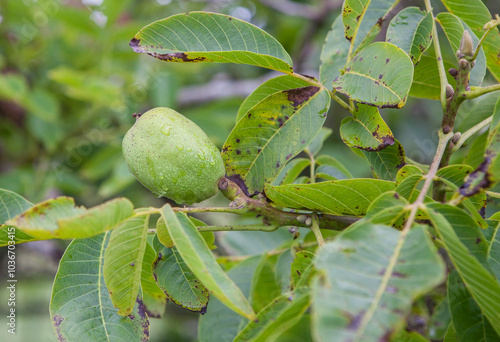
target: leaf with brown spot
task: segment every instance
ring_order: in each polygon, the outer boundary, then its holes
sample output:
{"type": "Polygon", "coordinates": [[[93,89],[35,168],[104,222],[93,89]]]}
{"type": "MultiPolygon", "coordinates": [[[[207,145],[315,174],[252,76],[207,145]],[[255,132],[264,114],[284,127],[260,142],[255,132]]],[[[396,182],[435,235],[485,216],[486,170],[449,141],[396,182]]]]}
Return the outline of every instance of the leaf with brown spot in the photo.
{"type": "Polygon", "coordinates": [[[407,54],[398,47],[392,44],[384,42],[377,42],[369,45],[362,49],[346,66],[344,73],[338,76],[333,85],[334,89],[355,101],[383,108],[388,107],[400,108],[404,106],[413,78],[413,63],[407,54]],[[379,80],[379,75],[383,76],[379,80]]]}
{"type": "Polygon", "coordinates": [[[226,173],[230,179],[235,179],[244,184],[244,189],[251,195],[262,192],[265,183],[270,182],[278,175],[287,162],[303,150],[314,138],[324,123],[330,103],[330,98],[327,90],[312,86],[288,90],[276,93],[267,97],[249,110],[247,115],[241,118],[231,132],[224,145],[222,155],[226,168],[226,173]],[[242,150],[251,152],[237,154],[242,150]]]}
{"type": "Polygon", "coordinates": [[[336,237],[335,241],[326,243],[316,256],[316,267],[318,274],[312,284],[312,320],[313,334],[317,341],[331,341],[331,337],[335,336],[335,342],[362,341],[387,341],[389,337],[404,324],[406,317],[411,311],[414,299],[431,290],[445,279],[445,266],[429,237],[426,226],[419,225],[412,228],[407,235],[389,226],[360,221],[336,237]]]}
{"type": "Polygon", "coordinates": [[[382,26],[382,22],[391,11],[394,5],[399,2],[395,0],[344,0],[342,17],[345,33],[345,37],[350,43],[349,53],[351,57],[356,54],[368,44],[372,42],[380,31],[382,26]]]}
{"type": "Polygon", "coordinates": [[[114,307],[104,281],[103,271],[105,250],[111,233],[107,232],[90,238],[73,240],[67,248],[60,261],[59,268],[54,281],[50,306],[50,312],[55,333],[61,341],[104,341],[115,340],[138,341],[147,341],[149,337],[149,322],[140,302],[141,293],[139,293],[139,302],[136,302],[130,316],[124,317],[118,314],[118,310],[114,307]]]}
{"type": "Polygon", "coordinates": [[[353,114],[353,117],[347,117],[342,121],[340,129],[340,134],[343,141],[349,146],[368,151],[379,151],[395,143],[395,140],[391,130],[380,115],[378,108],[360,104],[357,109],[353,114]]]}
{"type": "Polygon", "coordinates": [[[366,158],[374,174],[381,179],[390,180],[395,180],[398,172],[405,164],[405,154],[403,146],[399,142],[397,139],[393,145],[391,145],[380,151],[361,151],[366,158]]]}
{"type": "Polygon", "coordinates": [[[140,30],[130,42],[131,48],[138,53],[145,53],[161,60],[171,62],[191,63],[196,62],[210,62],[247,64],[289,73],[292,69],[292,60],[280,43],[273,37],[259,28],[249,23],[236,18],[221,14],[205,12],[190,12],[186,14],[179,14],[151,23],[140,30]]]}
{"type": "Polygon", "coordinates": [[[168,248],[162,245],[156,236],[153,243],[156,250],[162,255],[162,259],[157,259],[153,268],[153,273],[158,285],[168,298],[176,304],[184,308],[194,312],[198,312],[203,314],[206,310],[209,298],[209,292],[191,271],[186,264],[175,247],[168,248]]]}
{"type": "Polygon", "coordinates": [[[386,41],[394,44],[404,50],[410,57],[414,65],[418,63],[422,54],[430,45],[432,41],[432,31],[433,19],[432,14],[422,11],[417,7],[407,7],[400,11],[391,21],[388,27],[386,35],[386,41]]]}

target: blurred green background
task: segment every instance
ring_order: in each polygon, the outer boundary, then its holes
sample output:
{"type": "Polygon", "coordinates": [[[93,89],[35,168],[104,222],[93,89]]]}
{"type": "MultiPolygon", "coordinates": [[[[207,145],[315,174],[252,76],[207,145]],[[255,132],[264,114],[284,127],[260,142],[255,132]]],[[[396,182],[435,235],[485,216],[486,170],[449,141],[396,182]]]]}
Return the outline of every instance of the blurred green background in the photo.
{"type": "MultiPolygon", "coordinates": [[[[237,110],[244,97],[265,80],[278,75],[256,67],[225,64],[170,64],[133,52],[128,43],[137,31],[151,22],[175,14],[198,10],[225,13],[253,23],[277,38],[293,58],[295,71],[314,76],[318,75],[319,57],[326,33],[340,11],[342,1],[240,0],[185,1],[167,0],[132,1],[128,0],[3,0],[0,4],[0,187],[17,192],[32,202],[38,202],[61,195],[73,196],[79,205],[92,206],[114,197],[126,196],[137,206],[161,206],[165,199],[157,199],[137,182],[128,170],[121,153],[121,139],[134,121],[132,114],[160,106],[172,107],[200,125],[220,148],[234,124],[237,110]]],[[[67,241],[42,241],[16,247],[18,287],[17,297],[18,321],[17,336],[7,335],[6,320],[7,305],[5,249],[0,251],[0,341],[55,341],[48,312],[52,281],[67,241]]],[[[382,112],[395,135],[404,145],[408,156],[419,162],[429,162],[434,152],[441,115],[439,102],[410,99],[404,110],[386,110],[382,112]]],[[[196,341],[196,315],[168,304],[164,319],[152,320],[151,341],[196,341]]],[[[340,122],[348,113],[340,107],[332,104],[327,124],[335,132],[326,143],[325,151],[342,161],[356,177],[370,176],[371,172],[365,161],[347,148],[340,139],[338,129],[340,122]]],[[[216,197],[204,205],[228,205],[224,198],[216,197]]],[[[423,6],[423,1],[406,0],[398,6],[423,6]]],[[[499,13],[497,0],[485,1],[493,13],[499,13]]]]}

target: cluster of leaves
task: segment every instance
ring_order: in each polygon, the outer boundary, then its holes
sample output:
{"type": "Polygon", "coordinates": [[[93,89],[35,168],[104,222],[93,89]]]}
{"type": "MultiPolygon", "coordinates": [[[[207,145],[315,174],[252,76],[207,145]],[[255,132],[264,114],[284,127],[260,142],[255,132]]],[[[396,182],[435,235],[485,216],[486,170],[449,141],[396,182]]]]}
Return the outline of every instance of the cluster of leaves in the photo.
{"type": "MultiPolygon", "coordinates": [[[[13,192],[1,190],[0,222],[6,222],[0,231],[1,245],[47,239],[74,239],[62,257],[54,285],[50,309],[55,332],[60,340],[148,340],[150,318],[162,315],[167,299],[189,310],[202,313],[199,323],[199,341],[356,341],[497,340],[500,334],[500,213],[487,213],[486,201],[500,196],[490,189],[500,182],[500,114],[498,94],[472,126],[463,117],[464,139],[474,136],[489,124],[490,129],[474,141],[472,153],[451,165],[439,165],[443,154],[463,145],[461,137],[441,131],[437,154],[429,168],[411,162],[381,116],[379,108],[403,108],[408,96],[442,100],[446,83],[455,84],[455,79],[445,80],[440,48],[436,36],[436,23],[440,24],[452,50],[459,49],[464,31],[468,30],[478,51],[464,97],[474,98],[499,86],[480,87],[487,70],[499,81],[500,68],[495,47],[500,46],[500,33],[482,1],[442,1],[449,11],[434,17],[428,0],[426,12],[414,7],[404,8],[391,20],[385,41],[374,42],[384,20],[399,1],[362,1],[346,0],[326,39],[322,54],[319,80],[294,72],[291,58],[276,39],[252,25],[232,17],[200,11],[172,16],[144,27],[129,43],[134,50],[168,62],[213,62],[247,64],[275,70],[285,74],[263,83],[241,104],[235,125],[222,149],[227,181],[239,190],[227,196],[241,207],[228,207],[227,212],[244,211],[248,202],[264,210],[264,225],[210,226],[188,215],[192,208],[135,208],[126,198],[118,198],[89,209],[76,206],[71,198],[61,197],[34,205],[13,192]],[[344,143],[363,156],[372,169],[375,179],[355,179],[335,157],[319,154],[324,141],[332,132],[323,126],[332,98],[353,115],[343,120],[339,130],[344,143]],[[243,229],[269,235],[267,246],[252,246],[252,235],[246,235],[242,244],[240,232],[228,232],[223,236],[227,249],[238,248],[245,258],[214,257],[214,231],[243,229]],[[266,234],[258,230],[276,230],[281,215],[296,216],[296,227],[312,228],[293,241],[285,228],[266,234]],[[416,335],[407,319],[417,311],[429,319],[429,328],[416,335]],[[426,195],[432,182],[445,193],[444,203],[426,195]],[[485,24],[492,28],[481,46],[477,47],[485,24]],[[424,295],[433,300],[430,309],[418,301],[424,295]],[[447,254],[448,267],[438,252],[439,247],[447,254]],[[6,228],[15,227],[14,235],[6,228]]],[[[458,59],[449,61],[452,68],[462,63],[458,59]]]]}

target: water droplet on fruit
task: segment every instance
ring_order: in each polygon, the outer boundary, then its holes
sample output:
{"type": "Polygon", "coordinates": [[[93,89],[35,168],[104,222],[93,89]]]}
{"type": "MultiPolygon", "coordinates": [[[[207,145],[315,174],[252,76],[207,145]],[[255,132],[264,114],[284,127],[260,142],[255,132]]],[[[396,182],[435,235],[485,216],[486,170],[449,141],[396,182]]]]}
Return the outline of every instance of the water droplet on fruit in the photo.
{"type": "Polygon", "coordinates": [[[172,126],[168,125],[164,125],[161,130],[162,133],[168,136],[169,136],[171,132],[172,126]]]}

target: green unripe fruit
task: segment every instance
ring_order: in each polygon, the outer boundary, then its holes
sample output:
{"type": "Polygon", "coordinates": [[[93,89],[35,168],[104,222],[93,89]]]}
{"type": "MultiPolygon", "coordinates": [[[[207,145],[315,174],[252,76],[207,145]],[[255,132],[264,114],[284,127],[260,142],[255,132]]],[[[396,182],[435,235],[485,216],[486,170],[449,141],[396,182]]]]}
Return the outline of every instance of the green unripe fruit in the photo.
{"type": "Polygon", "coordinates": [[[136,122],[126,134],[123,140],[123,154],[130,170],[142,184],[158,197],[166,197],[179,204],[184,203],[188,204],[197,203],[214,196],[218,190],[218,182],[225,172],[222,158],[218,149],[202,130],[194,123],[182,115],[171,109],[159,107],[148,111],[138,118],[136,122]]]}

